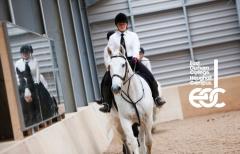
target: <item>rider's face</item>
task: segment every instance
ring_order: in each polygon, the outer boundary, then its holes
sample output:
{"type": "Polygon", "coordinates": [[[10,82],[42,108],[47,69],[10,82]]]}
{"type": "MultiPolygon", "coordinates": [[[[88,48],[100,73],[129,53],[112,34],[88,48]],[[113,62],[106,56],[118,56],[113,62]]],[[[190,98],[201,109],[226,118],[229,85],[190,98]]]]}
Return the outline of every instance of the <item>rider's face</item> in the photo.
{"type": "Polygon", "coordinates": [[[21,56],[24,60],[28,60],[30,57],[30,52],[23,52],[22,54],[21,52],[21,56]]]}
{"type": "Polygon", "coordinates": [[[128,24],[123,22],[124,23],[120,22],[122,23],[117,23],[117,27],[120,32],[122,32],[126,31],[128,24]]]}

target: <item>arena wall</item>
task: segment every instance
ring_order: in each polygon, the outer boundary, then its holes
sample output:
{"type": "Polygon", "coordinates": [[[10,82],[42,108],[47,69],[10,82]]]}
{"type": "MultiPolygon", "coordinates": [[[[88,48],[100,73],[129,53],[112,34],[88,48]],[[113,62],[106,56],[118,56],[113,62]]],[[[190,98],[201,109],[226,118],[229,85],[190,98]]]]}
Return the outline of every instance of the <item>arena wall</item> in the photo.
{"type": "Polygon", "coordinates": [[[227,91],[223,94],[219,93],[219,97],[218,102],[225,102],[226,105],[222,108],[198,108],[198,109],[191,106],[188,100],[188,96],[191,90],[197,87],[195,86],[187,85],[181,86],[178,88],[181,101],[183,116],[185,118],[191,117],[204,115],[221,112],[226,112],[230,111],[239,110],[240,108],[239,102],[240,96],[239,98],[240,84],[240,76],[231,76],[229,77],[225,77],[220,79],[219,82],[219,87],[224,89],[227,91]]]}
{"type": "Polygon", "coordinates": [[[234,111],[235,110],[240,110],[239,99],[240,83],[240,76],[238,75],[234,75],[236,76],[232,76],[224,77],[219,79],[219,87],[224,89],[227,91],[223,94],[219,93],[219,97],[218,102],[225,102],[226,105],[222,108],[196,108],[192,106],[189,102],[189,94],[193,89],[198,87],[201,88],[208,87],[210,88],[214,86],[193,86],[189,84],[183,84],[181,85],[164,88],[163,89],[163,96],[166,100],[167,101],[166,105],[163,106],[160,113],[160,117],[159,121],[162,122],[172,120],[189,118],[190,117],[200,116],[210,114],[222,112],[234,111]]]}
{"type": "Polygon", "coordinates": [[[111,131],[108,126],[108,115],[105,115],[97,111],[99,106],[93,104],[89,106],[81,108],[79,111],[75,113],[67,114],[65,119],[60,122],[53,125],[35,134],[20,141],[16,141],[10,142],[4,144],[0,144],[0,154],[14,154],[18,153],[27,154],[80,154],[78,153],[87,154],[92,154],[103,153],[109,145],[113,135],[111,131]]]}
{"type": "MultiPolygon", "coordinates": [[[[103,153],[109,146],[113,138],[113,131],[110,126],[111,122],[109,118],[110,114],[104,114],[98,111],[99,106],[93,102],[92,104],[86,107],[82,107],[77,110],[79,112],[67,114],[65,119],[31,136],[19,141],[8,142],[0,144],[0,154],[17,154],[15,153],[34,154],[40,153],[43,154],[63,154],[67,153],[76,154],[82,153],[83,154],[90,154],[103,153]]],[[[191,117],[199,116],[221,112],[240,110],[239,99],[240,84],[235,84],[240,82],[240,76],[223,77],[219,81],[219,87],[224,88],[227,92],[223,94],[219,94],[219,102],[225,101],[226,106],[222,108],[205,108],[197,109],[191,106],[188,99],[189,92],[195,87],[188,84],[163,88],[163,95],[167,102],[167,104],[162,107],[159,117],[159,122],[183,119],[191,117]]]]}

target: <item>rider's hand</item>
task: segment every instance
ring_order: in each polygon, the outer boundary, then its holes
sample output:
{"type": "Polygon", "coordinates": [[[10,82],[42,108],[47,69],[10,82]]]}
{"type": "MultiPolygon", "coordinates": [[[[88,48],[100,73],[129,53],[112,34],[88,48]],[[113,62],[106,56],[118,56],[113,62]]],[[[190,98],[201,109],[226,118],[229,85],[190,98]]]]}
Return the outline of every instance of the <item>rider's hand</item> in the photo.
{"type": "Polygon", "coordinates": [[[136,57],[133,57],[132,59],[132,63],[135,64],[137,64],[138,60],[136,57]]]}

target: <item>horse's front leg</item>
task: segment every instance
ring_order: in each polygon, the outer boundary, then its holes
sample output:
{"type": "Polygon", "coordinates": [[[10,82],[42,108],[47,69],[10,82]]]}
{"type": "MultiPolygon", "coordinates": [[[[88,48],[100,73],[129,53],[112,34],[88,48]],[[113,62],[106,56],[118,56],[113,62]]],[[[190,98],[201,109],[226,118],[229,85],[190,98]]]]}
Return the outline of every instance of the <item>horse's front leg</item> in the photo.
{"type": "Polygon", "coordinates": [[[123,130],[121,125],[120,120],[119,118],[115,118],[115,125],[114,123],[115,127],[116,130],[118,135],[120,136],[122,144],[123,144],[123,154],[130,154],[129,149],[127,146],[126,137],[123,130]]]}
{"type": "Polygon", "coordinates": [[[130,153],[139,154],[139,151],[137,139],[135,138],[133,133],[132,130],[132,122],[128,119],[124,118],[120,118],[120,120],[124,133],[126,137],[127,144],[130,150],[130,153]]]}
{"type": "Polygon", "coordinates": [[[140,128],[139,135],[138,140],[139,138],[140,146],[140,154],[146,154],[145,138],[145,130],[144,126],[141,126],[140,128]]]}

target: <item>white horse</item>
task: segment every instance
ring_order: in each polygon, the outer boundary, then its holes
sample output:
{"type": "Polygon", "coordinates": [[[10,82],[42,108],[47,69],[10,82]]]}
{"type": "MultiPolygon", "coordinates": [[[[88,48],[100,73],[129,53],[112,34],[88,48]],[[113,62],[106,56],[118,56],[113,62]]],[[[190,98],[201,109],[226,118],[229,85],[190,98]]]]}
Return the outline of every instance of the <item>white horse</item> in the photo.
{"type": "MultiPolygon", "coordinates": [[[[108,53],[111,58],[111,60],[109,64],[110,68],[110,72],[112,79],[112,90],[117,105],[118,111],[118,116],[115,116],[116,123],[120,122],[121,126],[116,126],[118,131],[122,136],[122,141],[126,143],[128,147],[130,153],[139,154],[139,152],[144,154],[147,153],[151,154],[152,142],[152,135],[151,131],[153,126],[153,119],[154,101],[152,97],[151,89],[145,80],[139,75],[134,73],[129,64],[125,56],[125,51],[122,46],[120,49],[112,51],[108,47],[108,53]],[[140,149],[138,146],[138,142],[134,135],[132,131],[132,126],[135,122],[140,124],[139,129],[139,134],[138,139],[140,143],[140,149]]],[[[116,113],[114,109],[112,112],[116,113]]]]}

